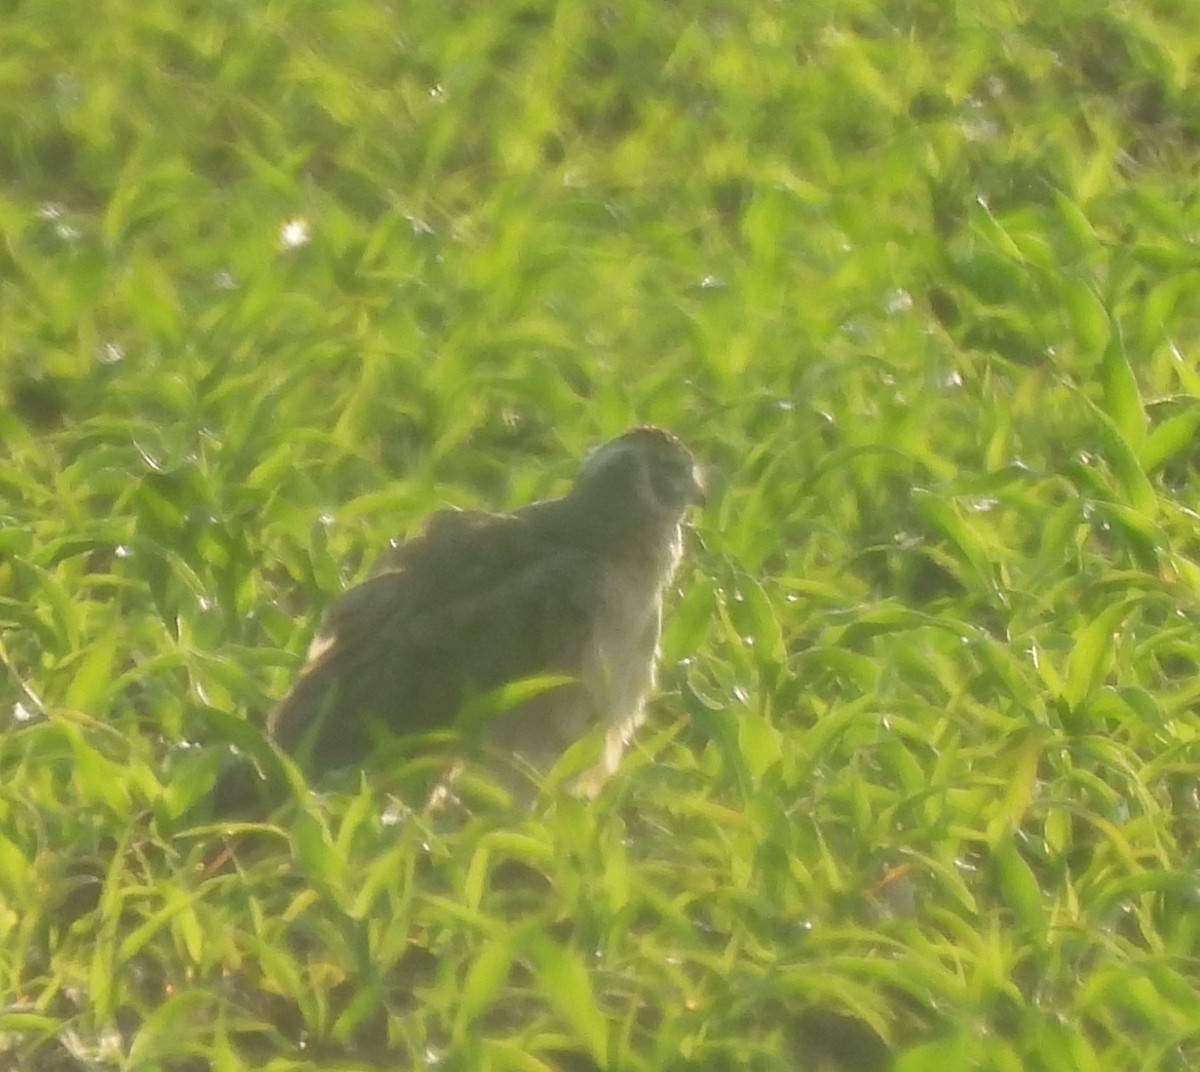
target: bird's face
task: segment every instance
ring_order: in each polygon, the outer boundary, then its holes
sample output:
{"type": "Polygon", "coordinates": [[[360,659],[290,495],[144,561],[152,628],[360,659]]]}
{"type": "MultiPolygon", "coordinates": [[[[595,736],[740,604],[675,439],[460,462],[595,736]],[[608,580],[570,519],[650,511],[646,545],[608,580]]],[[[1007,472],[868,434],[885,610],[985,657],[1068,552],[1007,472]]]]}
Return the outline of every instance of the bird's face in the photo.
{"type": "Polygon", "coordinates": [[[604,498],[611,506],[641,514],[647,521],[677,523],[690,505],[704,500],[704,486],[702,474],[691,453],[678,438],[666,431],[652,426],[641,426],[633,429],[593,449],[583,461],[575,486],[578,491],[604,498]]]}

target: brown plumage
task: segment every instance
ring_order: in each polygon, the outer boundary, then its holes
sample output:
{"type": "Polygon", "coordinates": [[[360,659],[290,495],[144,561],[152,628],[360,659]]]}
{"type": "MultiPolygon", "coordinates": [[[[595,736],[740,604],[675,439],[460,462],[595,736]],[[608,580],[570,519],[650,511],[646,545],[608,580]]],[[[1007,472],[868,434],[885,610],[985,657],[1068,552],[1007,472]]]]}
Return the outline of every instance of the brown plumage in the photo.
{"type": "Polygon", "coordinates": [[[489,718],[481,736],[506,781],[514,771],[545,772],[571,745],[599,724],[607,727],[602,772],[612,773],[628,736],[641,719],[644,697],[654,682],[663,590],[673,576],[681,551],[681,524],[688,506],[702,496],[702,482],[691,454],[675,436],[655,427],[637,427],[591,451],[570,490],[564,497],[534,503],[509,514],[448,510],[434,514],[418,535],[385,554],[370,577],[334,601],[311,648],[308,662],[269,720],[269,730],[283,749],[297,755],[313,772],[363,763],[381,737],[453,727],[465,701],[513,681],[546,674],[571,678],[489,718]]]}

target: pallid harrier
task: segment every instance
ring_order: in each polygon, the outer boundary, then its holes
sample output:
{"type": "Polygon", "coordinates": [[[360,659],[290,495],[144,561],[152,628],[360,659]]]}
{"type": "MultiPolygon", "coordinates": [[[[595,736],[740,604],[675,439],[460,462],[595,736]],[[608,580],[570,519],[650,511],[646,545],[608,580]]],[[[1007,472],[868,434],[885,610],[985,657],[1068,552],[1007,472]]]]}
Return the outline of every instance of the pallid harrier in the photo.
{"type": "Polygon", "coordinates": [[[370,577],[333,602],[300,673],[267,723],[276,742],[313,773],[362,764],[382,737],[451,728],[465,702],[515,680],[554,676],[559,682],[486,720],[480,738],[500,781],[510,784],[547,771],[564,751],[598,725],[605,727],[603,757],[590,776],[593,781],[613,772],[631,733],[642,720],[645,695],[654,684],[664,594],[681,557],[681,524],[689,505],[701,499],[704,485],[692,455],[678,438],[654,426],[635,427],[588,453],[568,494],[503,514],[448,509],[432,514],[419,534],[383,555],[370,577]]]}

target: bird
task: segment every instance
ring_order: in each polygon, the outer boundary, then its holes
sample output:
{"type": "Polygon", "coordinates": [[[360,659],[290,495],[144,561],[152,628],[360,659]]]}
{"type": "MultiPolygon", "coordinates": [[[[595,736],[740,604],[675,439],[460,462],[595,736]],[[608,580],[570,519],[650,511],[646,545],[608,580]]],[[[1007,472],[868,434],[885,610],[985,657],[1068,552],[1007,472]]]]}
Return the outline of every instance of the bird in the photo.
{"type": "Polygon", "coordinates": [[[477,732],[487,766],[499,784],[520,798],[580,739],[599,729],[598,760],[585,777],[591,793],[615,771],[655,684],[665,595],[681,561],[684,523],[690,508],[705,498],[704,473],[680,438],[659,427],[640,424],[588,451],[567,493],[502,513],[463,509],[437,510],[410,539],[388,548],[364,580],[342,593],[329,607],[299,673],[267,720],[267,734],[309,774],[366,767],[379,744],[398,736],[456,728],[465,709],[515,682],[531,682],[530,689],[485,715],[477,732]]]}

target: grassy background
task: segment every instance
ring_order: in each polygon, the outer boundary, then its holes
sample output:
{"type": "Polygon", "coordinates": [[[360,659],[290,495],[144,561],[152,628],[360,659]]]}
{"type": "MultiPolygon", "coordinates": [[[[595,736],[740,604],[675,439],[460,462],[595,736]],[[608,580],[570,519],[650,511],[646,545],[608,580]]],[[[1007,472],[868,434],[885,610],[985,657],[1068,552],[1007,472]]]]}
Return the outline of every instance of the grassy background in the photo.
{"type": "Polygon", "coordinates": [[[42,1070],[547,1069],[1181,1070],[1200,1066],[1200,742],[1197,733],[1200,556],[1195,477],[1200,416],[1200,10],[1189,0],[1123,3],[920,0],[644,4],[227,2],[9,0],[0,68],[0,726],[0,1067],[42,1070]],[[585,447],[637,420],[671,426],[712,466],[715,494],[696,522],[665,639],[664,692],[624,768],[592,805],[551,797],[533,815],[478,814],[440,825],[390,808],[377,785],[293,801],[261,835],[270,848],[237,868],[207,868],[215,833],[196,819],[225,750],[286,686],[323,605],[390,539],[444,503],[502,508],[561,489],[585,447]]]}

